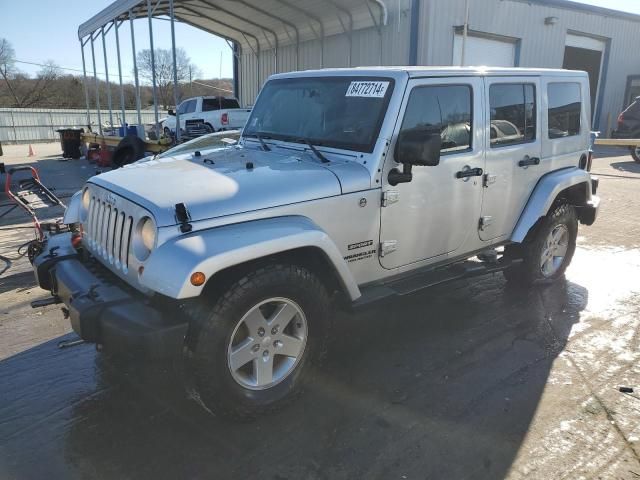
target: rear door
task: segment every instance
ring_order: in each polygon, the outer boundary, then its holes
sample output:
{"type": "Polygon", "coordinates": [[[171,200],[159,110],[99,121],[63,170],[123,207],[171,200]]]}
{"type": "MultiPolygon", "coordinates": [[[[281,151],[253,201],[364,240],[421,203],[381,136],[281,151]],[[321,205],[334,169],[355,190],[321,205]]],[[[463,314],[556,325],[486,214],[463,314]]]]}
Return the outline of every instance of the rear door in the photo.
{"type": "Polygon", "coordinates": [[[488,124],[485,137],[486,164],[479,235],[482,240],[496,240],[510,235],[539,178],[541,172],[545,171],[545,164],[541,161],[540,106],[540,81],[538,77],[485,77],[485,101],[488,124]]]}

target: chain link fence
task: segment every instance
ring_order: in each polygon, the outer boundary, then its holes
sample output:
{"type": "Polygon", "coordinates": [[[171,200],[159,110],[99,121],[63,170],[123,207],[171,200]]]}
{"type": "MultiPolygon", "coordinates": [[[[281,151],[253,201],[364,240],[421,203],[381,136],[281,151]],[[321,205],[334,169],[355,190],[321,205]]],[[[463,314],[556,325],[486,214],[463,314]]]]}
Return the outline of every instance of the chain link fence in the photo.
{"type": "MultiPolygon", "coordinates": [[[[87,129],[86,110],[80,109],[20,109],[0,108],[0,143],[6,144],[48,142],[58,140],[60,135],[55,130],[62,128],[78,127],[87,129]]],[[[141,112],[142,124],[154,124],[154,112],[146,110],[141,112]]],[[[137,112],[133,110],[125,110],[125,121],[129,124],[137,123],[137,112]]],[[[107,128],[109,124],[109,110],[100,110],[101,119],[103,124],[103,128],[107,128]]],[[[97,110],[90,110],[90,115],[92,130],[97,132],[97,110]]],[[[112,110],[113,122],[117,128],[121,123],[121,111],[112,110]]],[[[166,117],[166,112],[159,112],[159,119],[166,117]]]]}

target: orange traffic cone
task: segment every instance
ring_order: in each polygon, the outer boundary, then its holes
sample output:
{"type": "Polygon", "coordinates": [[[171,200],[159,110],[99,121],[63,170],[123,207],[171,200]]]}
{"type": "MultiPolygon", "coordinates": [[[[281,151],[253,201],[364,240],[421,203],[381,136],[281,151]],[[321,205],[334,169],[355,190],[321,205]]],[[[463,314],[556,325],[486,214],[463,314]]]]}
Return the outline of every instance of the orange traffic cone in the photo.
{"type": "Polygon", "coordinates": [[[31,144],[29,144],[28,156],[31,157],[33,157],[35,154],[31,144]]]}

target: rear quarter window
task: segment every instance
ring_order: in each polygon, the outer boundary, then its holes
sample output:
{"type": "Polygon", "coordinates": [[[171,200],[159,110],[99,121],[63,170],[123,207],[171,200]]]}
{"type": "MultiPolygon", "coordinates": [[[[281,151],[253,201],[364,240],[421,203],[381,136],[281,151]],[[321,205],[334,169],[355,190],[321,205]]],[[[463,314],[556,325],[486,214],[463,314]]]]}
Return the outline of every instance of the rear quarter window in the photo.
{"type": "Polygon", "coordinates": [[[553,139],[579,135],[581,126],[581,107],[582,105],[580,83],[550,83],[547,88],[548,100],[548,138],[553,139]]]}

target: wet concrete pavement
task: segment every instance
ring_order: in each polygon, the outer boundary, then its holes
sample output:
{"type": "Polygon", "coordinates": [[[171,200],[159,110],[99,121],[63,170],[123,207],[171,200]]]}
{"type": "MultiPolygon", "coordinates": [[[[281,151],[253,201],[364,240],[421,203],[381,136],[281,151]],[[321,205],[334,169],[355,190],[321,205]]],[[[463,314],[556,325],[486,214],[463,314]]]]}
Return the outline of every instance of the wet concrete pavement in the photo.
{"type": "MultiPolygon", "coordinates": [[[[580,228],[579,248],[564,282],[525,291],[508,287],[499,275],[450,284],[355,315],[339,314],[325,367],[299,400],[286,410],[250,423],[235,423],[206,414],[182,392],[180,375],[172,365],[133,363],[116,365],[87,344],[64,351],[57,348],[59,340],[75,338],[55,306],[32,312],[27,302],[47,295],[34,288],[24,260],[17,260],[0,278],[0,478],[240,478],[293,479],[306,478],[511,479],[640,478],[640,395],[619,393],[619,384],[640,388],[640,300],[636,297],[640,288],[640,229],[635,214],[640,208],[640,166],[619,150],[602,150],[593,170],[601,174],[602,209],[596,226],[580,228]]],[[[18,233],[0,231],[0,254],[26,236],[27,229],[18,233]]]]}

